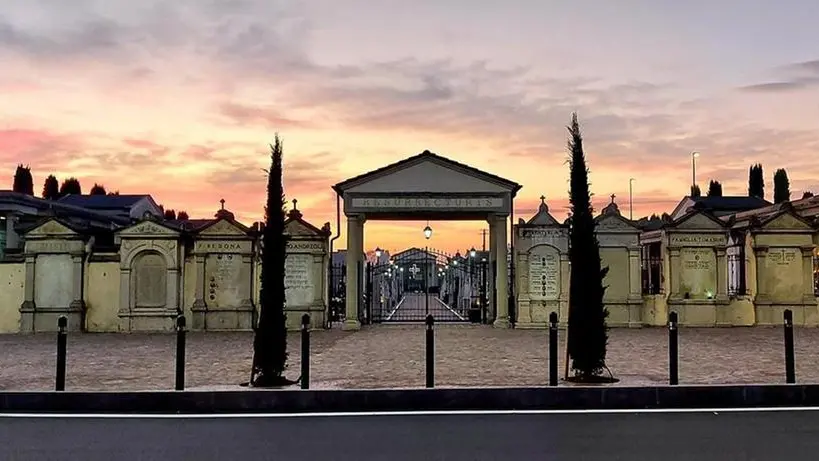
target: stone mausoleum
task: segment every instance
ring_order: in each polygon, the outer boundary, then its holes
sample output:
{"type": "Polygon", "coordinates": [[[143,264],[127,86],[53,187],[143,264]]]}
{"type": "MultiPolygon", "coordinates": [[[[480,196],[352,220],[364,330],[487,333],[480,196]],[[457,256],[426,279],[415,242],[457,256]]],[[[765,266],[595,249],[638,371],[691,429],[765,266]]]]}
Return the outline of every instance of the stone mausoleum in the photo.
{"type": "MultiPolygon", "coordinates": [[[[0,211],[3,215],[3,258],[0,264],[0,280],[5,288],[0,293],[0,332],[35,332],[56,330],[58,316],[67,316],[69,329],[98,332],[170,331],[178,314],[185,314],[193,330],[252,330],[258,316],[261,239],[262,224],[256,223],[249,227],[235,220],[223,201],[212,219],[167,220],[150,195],[69,196],[57,201],[49,201],[11,192],[1,192],[0,211]]],[[[322,327],[326,322],[329,256],[329,224],[319,228],[305,221],[294,200],[284,228],[289,235],[286,286],[288,327],[299,329],[302,313],[309,313],[314,327],[322,327]]]]}
{"type": "MultiPolygon", "coordinates": [[[[222,203],[210,219],[164,220],[162,210],[149,195],[71,196],[52,201],[7,191],[0,193],[0,333],[54,331],[59,316],[67,315],[70,330],[103,332],[170,331],[178,314],[185,314],[193,330],[250,330],[258,318],[261,241],[261,224],[243,225],[222,203]]],[[[707,327],[781,324],[785,308],[793,311],[796,325],[819,326],[817,251],[819,196],[777,204],[753,197],[684,197],[671,213],[634,220],[624,217],[615,197],[596,216],[602,263],[608,267],[605,298],[611,327],[665,326],[669,312],[677,312],[682,325],[707,327]]],[[[288,326],[297,329],[302,313],[309,313],[314,327],[329,326],[328,294],[342,301],[333,318],[346,329],[361,328],[361,308],[366,300],[364,224],[368,219],[469,220],[485,222],[489,229],[489,249],[479,255],[488,271],[477,288],[471,278],[468,289],[459,286],[456,308],[469,309],[475,302],[484,303],[487,322],[501,328],[546,328],[550,312],[557,312],[563,325],[568,318],[570,283],[570,261],[569,227],[552,216],[545,196],[534,216],[513,222],[514,199],[521,185],[427,151],[335,185],[346,218],[346,245],[340,279],[332,277],[330,223],[318,228],[304,219],[294,199],[285,229],[290,236],[286,272],[288,326]]],[[[435,261],[444,268],[458,261],[435,261]]]]}

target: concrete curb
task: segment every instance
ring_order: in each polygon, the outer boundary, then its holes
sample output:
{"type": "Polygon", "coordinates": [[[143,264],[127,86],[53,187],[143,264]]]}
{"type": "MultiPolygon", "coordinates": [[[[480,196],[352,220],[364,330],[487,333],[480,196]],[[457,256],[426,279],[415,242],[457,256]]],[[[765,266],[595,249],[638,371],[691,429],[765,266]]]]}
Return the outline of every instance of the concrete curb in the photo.
{"type": "Polygon", "coordinates": [[[104,392],[0,392],[0,413],[165,413],[205,414],[212,413],[287,413],[322,412],[437,411],[480,410],[548,410],[679,408],[738,408],[819,406],[819,385],[778,385],[659,386],[655,387],[457,388],[365,390],[276,390],[198,391],[104,392]]]}

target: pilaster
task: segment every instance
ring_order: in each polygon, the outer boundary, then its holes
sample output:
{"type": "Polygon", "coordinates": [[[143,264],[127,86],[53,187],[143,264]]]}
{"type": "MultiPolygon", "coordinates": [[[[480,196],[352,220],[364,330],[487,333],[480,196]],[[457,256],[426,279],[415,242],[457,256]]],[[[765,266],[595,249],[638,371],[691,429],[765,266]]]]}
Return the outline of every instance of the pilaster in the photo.
{"type": "Polygon", "coordinates": [[[768,292],[767,273],[766,260],[769,248],[766,246],[755,246],[754,251],[756,262],[756,269],[757,291],[755,302],[767,302],[770,300],[770,296],[768,292]]]}
{"type": "Polygon", "coordinates": [[[728,299],[728,275],[727,252],[726,247],[715,247],[716,259],[717,283],[715,298],[716,300],[727,301],[728,299]]]}
{"type": "Polygon", "coordinates": [[[680,288],[680,277],[681,273],[680,258],[680,248],[668,248],[669,254],[669,262],[670,284],[670,288],[669,299],[681,299],[680,288]]]}
{"type": "Polygon", "coordinates": [[[801,247],[802,254],[803,292],[803,304],[814,305],[817,303],[815,293],[813,269],[813,261],[814,249],[812,245],[801,247]]]}
{"type": "Polygon", "coordinates": [[[28,333],[35,333],[34,323],[34,319],[36,307],[34,301],[35,259],[35,255],[26,255],[24,266],[25,277],[24,294],[24,300],[20,307],[21,317],[21,332],[28,333]]]}
{"type": "Polygon", "coordinates": [[[641,284],[641,260],[640,246],[634,247],[627,247],[629,266],[629,289],[628,300],[631,301],[641,302],[642,298],[641,293],[642,289],[641,284]]]}

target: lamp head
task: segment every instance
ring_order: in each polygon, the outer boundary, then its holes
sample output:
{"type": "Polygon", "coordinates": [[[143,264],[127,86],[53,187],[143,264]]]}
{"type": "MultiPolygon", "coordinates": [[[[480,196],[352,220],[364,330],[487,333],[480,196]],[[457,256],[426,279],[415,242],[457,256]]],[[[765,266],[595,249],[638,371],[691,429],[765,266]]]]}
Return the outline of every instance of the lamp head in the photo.
{"type": "Polygon", "coordinates": [[[432,228],[428,225],[424,228],[423,232],[426,239],[430,239],[432,235],[432,228]]]}

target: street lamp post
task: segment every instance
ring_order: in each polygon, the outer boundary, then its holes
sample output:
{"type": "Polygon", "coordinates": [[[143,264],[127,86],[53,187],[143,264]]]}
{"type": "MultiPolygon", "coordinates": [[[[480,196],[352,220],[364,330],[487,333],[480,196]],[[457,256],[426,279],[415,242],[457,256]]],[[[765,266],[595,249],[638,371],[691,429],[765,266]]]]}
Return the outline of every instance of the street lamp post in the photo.
{"type": "Polygon", "coordinates": [[[697,151],[693,151],[691,154],[692,162],[692,191],[696,184],[696,160],[699,156],[701,154],[697,151]]]}
{"type": "Polygon", "coordinates": [[[629,181],[629,219],[633,221],[633,184],[635,180],[635,178],[630,178],[629,181]]]}

